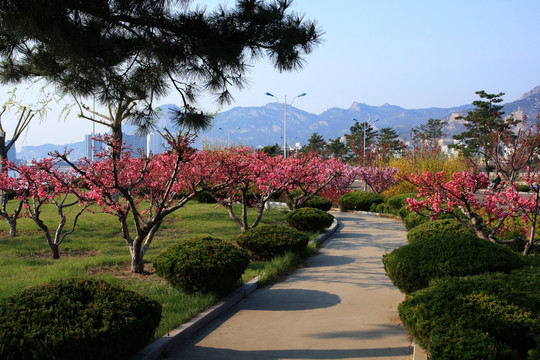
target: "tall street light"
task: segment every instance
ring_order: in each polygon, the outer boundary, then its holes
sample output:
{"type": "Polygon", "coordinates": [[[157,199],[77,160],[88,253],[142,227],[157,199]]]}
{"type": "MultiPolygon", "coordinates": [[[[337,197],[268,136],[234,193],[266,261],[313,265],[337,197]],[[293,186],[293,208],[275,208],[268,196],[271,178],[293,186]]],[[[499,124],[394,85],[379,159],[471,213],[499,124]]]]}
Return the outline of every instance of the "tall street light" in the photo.
{"type": "MultiPolygon", "coordinates": [[[[369,116],[368,121],[368,122],[366,122],[362,123],[363,139],[363,165],[362,165],[365,169],[366,157],[366,131],[368,127],[370,128],[375,122],[379,121],[379,119],[375,119],[372,123],[371,120],[369,116]]],[[[367,185],[365,181],[364,182],[364,191],[368,190],[367,189],[367,185]]],[[[358,120],[354,119],[352,120],[356,121],[358,120]]]]}
{"type": "MultiPolygon", "coordinates": [[[[284,107],[284,133],[283,137],[284,141],[284,158],[287,158],[287,154],[286,127],[287,105],[292,106],[293,103],[296,98],[306,96],[304,95],[308,95],[304,92],[294,97],[290,104],[287,104],[287,98],[285,94],[283,105],[284,107]]],[[[273,97],[280,103],[278,98],[274,95],[266,91],[265,95],[272,97],[273,97]]]]}
{"type": "Polygon", "coordinates": [[[230,146],[230,134],[231,130],[233,132],[237,130],[240,130],[240,128],[232,129],[233,130],[229,129],[226,130],[220,127],[218,129],[223,131],[227,131],[227,148],[231,147],[230,146]]]}

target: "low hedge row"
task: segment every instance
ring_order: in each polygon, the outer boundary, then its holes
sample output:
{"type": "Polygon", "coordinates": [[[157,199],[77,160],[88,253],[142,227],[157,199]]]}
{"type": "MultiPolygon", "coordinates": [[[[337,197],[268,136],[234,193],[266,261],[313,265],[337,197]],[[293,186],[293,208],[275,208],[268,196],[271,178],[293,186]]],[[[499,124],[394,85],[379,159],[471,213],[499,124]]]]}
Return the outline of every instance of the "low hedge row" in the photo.
{"type": "MultiPolygon", "coordinates": [[[[314,195],[314,196],[307,200],[301,207],[306,207],[315,208],[324,211],[329,211],[332,207],[332,202],[329,200],[323,197],[318,195],[314,195]]],[[[301,191],[296,191],[292,192],[291,196],[295,197],[301,195],[301,191]]],[[[291,208],[292,210],[292,203],[290,199],[286,199],[286,203],[290,210],[291,208]]]]}
{"type": "Polygon", "coordinates": [[[399,313],[404,326],[420,345],[430,353],[432,359],[484,359],[488,360],[511,359],[540,359],[540,311],[540,267],[531,267],[514,270],[508,274],[500,273],[489,273],[466,277],[448,277],[435,280],[426,288],[408,295],[403,303],[399,305],[399,313]]]}
{"type": "Polygon", "coordinates": [[[540,268],[534,259],[526,259],[507,248],[481,239],[451,215],[446,215],[434,220],[408,211],[403,207],[398,211],[408,230],[408,244],[383,256],[383,264],[388,275],[396,287],[407,294],[406,299],[398,308],[402,322],[411,335],[430,355],[430,359],[540,359],[540,317],[537,312],[540,305],[540,268]]]}
{"type": "Polygon", "coordinates": [[[457,233],[453,235],[443,234],[434,234],[430,237],[417,240],[409,244],[396,249],[382,257],[385,270],[394,285],[407,294],[414,292],[427,286],[432,279],[447,276],[463,276],[498,271],[508,272],[513,269],[523,266],[521,257],[508,249],[496,244],[481,239],[470,233],[457,233]]]}
{"type": "Polygon", "coordinates": [[[0,358],[4,360],[17,359],[122,359],[127,358],[148,343],[160,321],[161,315],[161,305],[155,301],[135,293],[96,279],[68,279],[30,288],[10,297],[0,300],[0,358]]]}
{"type": "Polygon", "coordinates": [[[381,204],[384,200],[382,196],[372,192],[362,191],[355,191],[342,195],[338,200],[340,211],[369,211],[373,205],[381,204]]]}
{"type": "Polygon", "coordinates": [[[314,208],[309,207],[305,207],[291,212],[286,215],[286,222],[291,226],[298,230],[305,231],[322,231],[332,225],[334,218],[334,216],[322,210],[314,208]]]}
{"type": "Polygon", "coordinates": [[[448,219],[443,219],[424,222],[410,229],[407,234],[407,239],[409,244],[419,240],[435,236],[441,236],[446,235],[452,237],[456,235],[465,233],[475,236],[474,232],[454,218],[446,218],[448,219]]]}
{"type": "Polygon", "coordinates": [[[326,212],[327,211],[331,210],[332,206],[332,202],[329,200],[320,196],[316,195],[311,198],[305,202],[304,207],[306,207],[315,208],[326,212]]]}
{"type": "Polygon", "coordinates": [[[189,240],[180,242],[168,248],[156,257],[153,264],[157,274],[169,281],[172,285],[189,293],[194,292],[213,292],[223,295],[232,289],[238,282],[249,263],[250,257],[246,251],[235,246],[230,242],[210,237],[196,237],[189,240]]]}

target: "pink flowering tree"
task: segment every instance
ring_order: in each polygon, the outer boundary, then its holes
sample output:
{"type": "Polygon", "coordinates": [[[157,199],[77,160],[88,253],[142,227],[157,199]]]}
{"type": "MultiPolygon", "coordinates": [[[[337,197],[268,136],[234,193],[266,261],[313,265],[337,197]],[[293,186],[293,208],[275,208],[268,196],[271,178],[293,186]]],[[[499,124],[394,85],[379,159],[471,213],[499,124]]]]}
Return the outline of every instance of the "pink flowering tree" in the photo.
{"type": "Polygon", "coordinates": [[[88,188],[87,196],[97,203],[103,211],[116,216],[121,225],[123,237],[129,248],[131,259],[131,269],[133,273],[144,273],[144,257],[161,225],[167,216],[184,206],[199,191],[203,179],[215,170],[200,162],[197,152],[189,146],[190,141],[180,136],[172,136],[169,132],[163,136],[171,148],[168,152],[148,157],[142,155],[134,158],[129,151],[111,137],[105,136],[102,140],[106,146],[104,152],[97,154],[97,161],[87,159],[73,164],[64,153],[55,155],[67,162],[80,176],[88,188]]]}
{"type": "Polygon", "coordinates": [[[16,197],[22,204],[28,215],[42,231],[52,252],[53,259],[60,259],[59,246],[67,236],[74,232],[79,218],[89,204],[88,200],[80,203],[84,196],[73,184],[75,179],[73,174],[60,171],[56,168],[56,163],[51,157],[38,161],[34,161],[29,165],[18,165],[8,162],[7,169],[16,173],[12,189],[16,197]],[[47,224],[42,218],[43,208],[47,204],[55,205],[58,222],[54,231],[47,224]],[[67,209],[76,205],[80,205],[73,218],[71,228],[64,230],[68,220],[67,209]],[[75,197],[67,197],[71,192],[75,197]]]}
{"type": "Polygon", "coordinates": [[[382,168],[374,167],[357,167],[357,174],[358,178],[367,184],[375,193],[380,194],[386,190],[391,186],[399,182],[395,175],[398,173],[398,169],[393,167],[386,167],[382,168]]]}
{"type": "Polygon", "coordinates": [[[426,212],[433,218],[441,214],[450,214],[460,222],[475,232],[477,236],[495,243],[503,244],[521,241],[525,243],[524,256],[539,246],[540,239],[536,238],[537,219],[540,208],[538,189],[540,179],[529,175],[526,181],[533,187],[534,191],[532,195],[523,195],[517,192],[514,186],[510,186],[499,192],[487,190],[483,193],[479,193],[479,189],[486,189],[489,183],[487,175],[483,173],[474,174],[464,171],[453,174],[451,180],[447,181],[444,172],[436,173],[426,172],[422,175],[406,174],[402,177],[412,183],[419,189],[418,199],[408,199],[408,208],[420,214],[426,212]],[[506,225],[508,220],[517,217],[521,217],[526,225],[522,230],[522,235],[506,241],[501,239],[507,229],[506,225]]]}
{"type": "Polygon", "coordinates": [[[492,210],[501,220],[506,218],[517,217],[522,219],[524,226],[520,227],[521,236],[512,239],[506,242],[513,242],[520,241],[525,243],[523,255],[528,255],[534,250],[540,247],[540,238],[538,235],[538,226],[540,210],[540,175],[535,175],[528,173],[525,178],[526,183],[529,185],[532,191],[528,194],[524,194],[520,193],[516,190],[516,186],[510,186],[499,192],[495,192],[487,195],[486,200],[491,206],[492,210]]]}
{"type": "Polygon", "coordinates": [[[283,160],[281,166],[273,171],[275,176],[284,184],[283,189],[292,205],[292,210],[299,209],[310,199],[328,186],[333,181],[346,173],[347,168],[341,160],[335,158],[323,159],[316,153],[310,153],[306,155],[300,154],[283,160]]]}
{"type": "Polygon", "coordinates": [[[263,152],[254,152],[246,148],[238,148],[220,151],[205,152],[200,156],[204,156],[205,163],[216,169],[205,181],[204,189],[210,192],[215,199],[226,208],[230,218],[239,226],[242,232],[255,227],[260,223],[267,203],[274,195],[282,191],[284,185],[281,181],[274,182],[272,175],[278,168],[282,157],[271,157],[263,152]],[[249,207],[255,207],[257,211],[253,222],[249,222],[247,213],[249,207]],[[234,203],[240,205],[240,215],[235,212],[234,203]]]}
{"type": "Polygon", "coordinates": [[[358,168],[344,163],[342,173],[331,181],[327,186],[318,193],[319,195],[332,201],[335,207],[338,205],[338,201],[341,196],[347,193],[352,191],[351,186],[357,177],[357,170],[358,168]]]}

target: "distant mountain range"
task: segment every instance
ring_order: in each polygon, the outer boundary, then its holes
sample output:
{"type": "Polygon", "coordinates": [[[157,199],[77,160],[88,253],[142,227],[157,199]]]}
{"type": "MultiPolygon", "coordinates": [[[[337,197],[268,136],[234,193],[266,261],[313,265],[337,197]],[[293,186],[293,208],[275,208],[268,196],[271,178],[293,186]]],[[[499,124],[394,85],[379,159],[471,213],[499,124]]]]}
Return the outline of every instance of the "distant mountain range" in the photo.
{"type": "MultiPolygon", "coordinates": [[[[431,118],[447,120],[448,124],[445,130],[448,137],[464,130],[462,122],[455,119],[458,115],[463,115],[473,108],[472,104],[449,108],[406,109],[398,106],[387,104],[375,106],[354,102],[349,109],[331,108],[318,115],[307,112],[287,105],[287,141],[291,144],[299,143],[304,145],[315,131],[326,139],[335,139],[348,133],[356,118],[360,122],[371,121],[376,129],[387,127],[394,129],[402,138],[409,138],[412,128],[425,123],[431,118]]],[[[214,126],[208,131],[201,135],[195,144],[199,148],[208,145],[248,145],[256,147],[283,143],[283,105],[278,103],[270,103],[261,107],[237,107],[217,114],[214,119],[214,126]]],[[[531,119],[535,119],[540,108],[540,85],[523,95],[517,100],[504,104],[505,115],[513,114],[520,119],[525,115],[531,119]]],[[[73,158],[84,156],[84,141],[67,145],[54,145],[24,146],[21,152],[16,155],[18,159],[44,158],[51,151],[67,146],[74,149],[72,153],[73,158]]],[[[162,105],[162,114],[167,114],[167,109],[172,105],[162,105]]],[[[134,131],[133,127],[126,126],[126,134],[134,131]]]]}

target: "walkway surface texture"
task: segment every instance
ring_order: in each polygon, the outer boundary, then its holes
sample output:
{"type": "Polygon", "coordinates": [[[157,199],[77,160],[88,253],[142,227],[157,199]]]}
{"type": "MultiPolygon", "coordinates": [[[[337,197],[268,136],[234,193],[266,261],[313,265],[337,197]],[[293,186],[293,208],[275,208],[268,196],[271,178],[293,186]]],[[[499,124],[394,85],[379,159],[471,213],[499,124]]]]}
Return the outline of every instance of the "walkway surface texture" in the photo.
{"type": "Polygon", "coordinates": [[[308,259],[306,267],[298,270],[277,284],[257,290],[178,347],[168,353],[163,359],[412,359],[412,345],[407,333],[401,326],[396,306],[405,298],[393,285],[385,274],[382,263],[382,255],[406,243],[406,230],[400,221],[370,215],[337,212],[333,213],[341,223],[340,228],[328,239],[320,250],[320,254],[308,259]]]}

